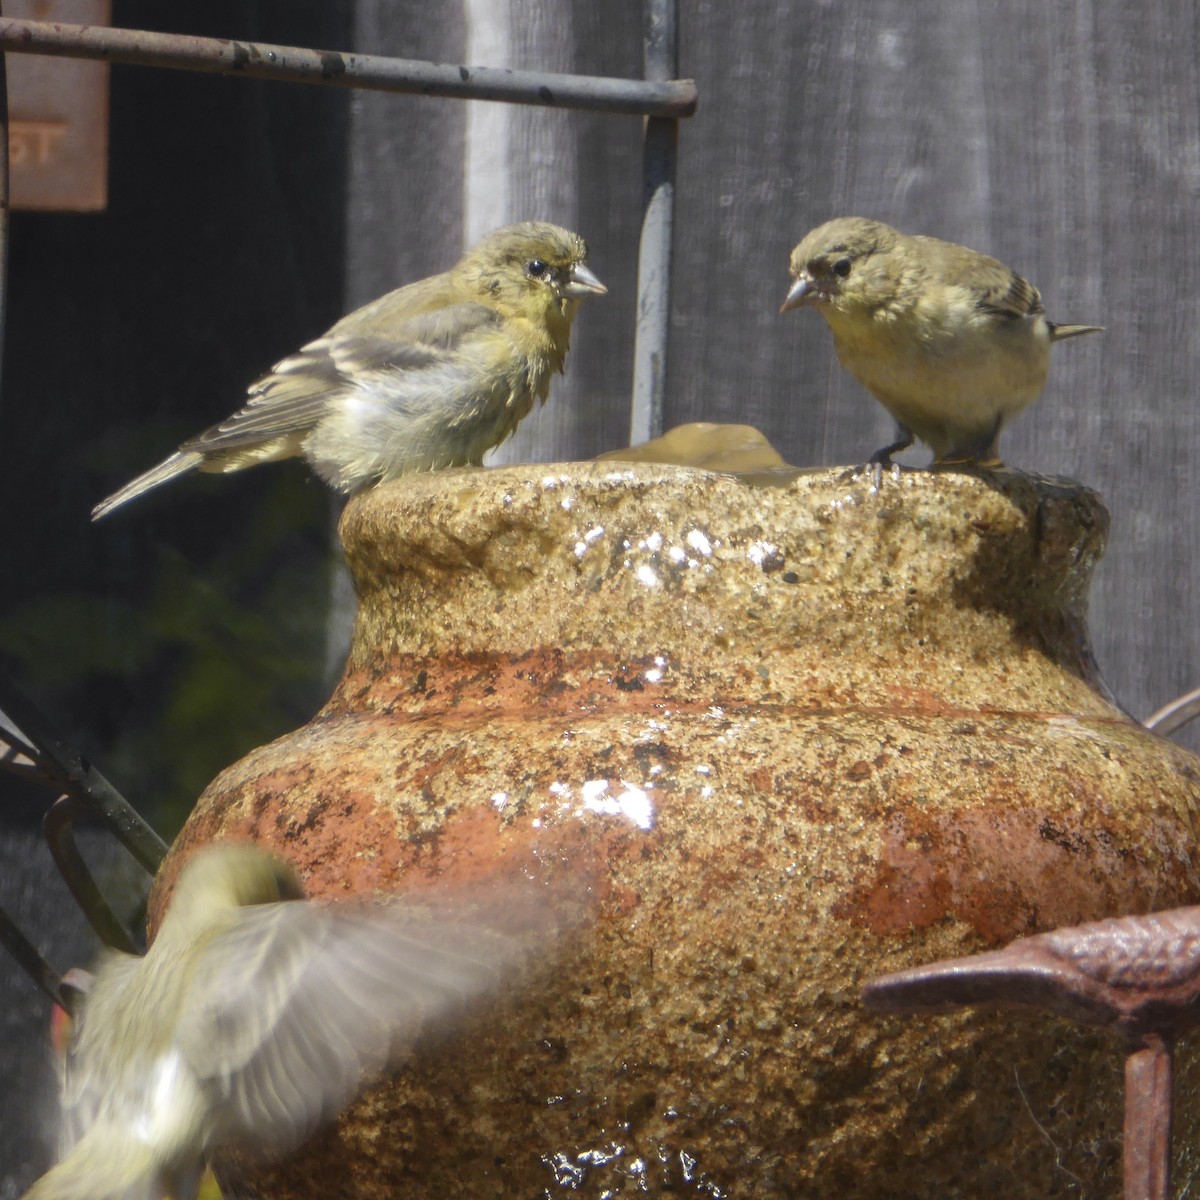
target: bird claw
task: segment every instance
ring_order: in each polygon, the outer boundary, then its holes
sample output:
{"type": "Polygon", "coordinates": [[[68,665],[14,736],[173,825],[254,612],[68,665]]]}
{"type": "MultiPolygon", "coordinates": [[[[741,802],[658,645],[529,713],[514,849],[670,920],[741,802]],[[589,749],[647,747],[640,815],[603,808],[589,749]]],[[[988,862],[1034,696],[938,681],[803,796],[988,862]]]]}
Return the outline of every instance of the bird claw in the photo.
{"type": "Polygon", "coordinates": [[[872,493],[881,490],[884,467],[889,468],[893,479],[898,482],[901,474],[901,466],[893,461],[892,455],[906,449],[913,444],[914,436],[911,430],[903,424],[899,424],[897,430],[898,436],[896,440],[876,451],[869,459],[863,469],[869,471],[872,493]]]}
{"type": "Polygon", "coordinates": [[[870,492],[875,493],[881,491],[884,468],[888,468],[891,478],[898,482],[901,476],[902,468],[901,464],[892,461],[890,457],[884,459],[876,456],[861,465],[846,468],[840,477],[839,482],[848,483],[856,481],[864,474],[870,479],[870,492]]]}
{"type": "Polygon", "coordinates": [[[894,482],[899,482],[902,469],[901,464],[895,462],[889,457],[874,457],[865,464],[865,469],[869,474],[871,482],[871,492],[876,493],[881,490],[884,470],[885,466],[894,482]]]}

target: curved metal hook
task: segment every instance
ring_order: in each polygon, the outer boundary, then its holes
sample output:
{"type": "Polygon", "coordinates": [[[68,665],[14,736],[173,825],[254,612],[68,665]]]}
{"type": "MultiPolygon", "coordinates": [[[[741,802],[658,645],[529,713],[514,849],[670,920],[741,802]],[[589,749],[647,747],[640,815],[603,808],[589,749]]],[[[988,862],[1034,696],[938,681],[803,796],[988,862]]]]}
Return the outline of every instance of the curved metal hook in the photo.
{"type": "Polygon", "coordinates": [[[1148,729],[1165,736],[1179,729],[1200,715],[1200,687],[1182,695],[1162,707],[1146,719],[1142,724],[1148,729]]]}

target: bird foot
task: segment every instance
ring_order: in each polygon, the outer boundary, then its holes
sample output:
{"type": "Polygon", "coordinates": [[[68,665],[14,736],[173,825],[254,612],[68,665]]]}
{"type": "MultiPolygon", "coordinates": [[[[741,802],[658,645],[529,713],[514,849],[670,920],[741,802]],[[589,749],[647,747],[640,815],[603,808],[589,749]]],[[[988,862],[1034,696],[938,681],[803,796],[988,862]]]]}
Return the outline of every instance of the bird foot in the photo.
{"type": "Polygon", "coordinates": [[[881,489],[884,467],[886,466],[893,481],[899,482],[902,470],[901,464],[894,462],[888,457],[886,461],[874,459],[867,464],[871,480],[871,492],[877,492],[881,489]]]}
{"type": "Polygon", "coordinates": [[[884,467],[888,468],[894,480],[899,481],[902,467],[892,460],[892,455],[910,447],[915,440],[912,431],[905,425],[901,423],[897,426],[897,439],[876,451],[868,460],[862,469],[870,474],[872,493],[881,490],[884,467]]]}
{"type": "Polygon", "coordinates": [[[898,482],[903,469],[901,464],[893,462],[890,458],[883,460],[873,458],[866,463],[846,468],[839,478],[839,482],[848,483],[856,481],[865,474],[870,482],[870,488],[871,492],[877,492],[881,489],[884,469],[886,466],[892,479],[898,482]]]}

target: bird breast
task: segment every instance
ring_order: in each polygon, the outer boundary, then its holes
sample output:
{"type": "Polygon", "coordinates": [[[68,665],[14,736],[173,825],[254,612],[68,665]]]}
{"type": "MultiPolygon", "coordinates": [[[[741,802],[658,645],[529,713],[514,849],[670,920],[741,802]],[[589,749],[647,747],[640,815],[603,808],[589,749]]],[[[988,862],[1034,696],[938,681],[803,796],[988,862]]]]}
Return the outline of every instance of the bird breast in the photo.
{"type": "Polygon", "coordinates": [[[828,307],[821,310],[830,326],[838,355],[844,367],[901,421],[918,432],[924,419],[969,421],[974,414],[981,425],[1015,414],[1037,398],[1045,384],[1049,363],[1050,338],[1047,323],[1041,314],[1019,319],[998,319],[983,313],[963,298],[961,306],[932,310],[917,308],[901,316],[883,309],[870,314],[845,314],[828,307]]]}

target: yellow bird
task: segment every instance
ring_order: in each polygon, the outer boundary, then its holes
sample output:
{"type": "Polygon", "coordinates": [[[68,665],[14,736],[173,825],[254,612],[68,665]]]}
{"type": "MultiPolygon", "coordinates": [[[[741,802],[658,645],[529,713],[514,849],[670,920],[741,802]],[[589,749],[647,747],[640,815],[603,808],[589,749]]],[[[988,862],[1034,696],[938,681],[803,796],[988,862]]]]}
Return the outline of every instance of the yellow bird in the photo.
{"type": "Polygon", "coordinates": [[[840,362],[893,416],[901,426],[901,437],[870,457],[877,473],[917,437],[932,447],[935,464],[974,463],[999,466],[998,439],[1004,423],[1032,403],[1045,387],[1052,343],[1101,329],[1093,325],[1055,325],[1047,320],[1037,288],[998,261],[968,248],[931,237],[906,235],[878,221],[849,216],[832,220],[808,233],[790,254],[790,272],[794,280],[780,310],[814,307],[829,325],[840,362]]]}
{"type": "Polygon", "coordinates": [[[449,271],[395,290],[343,318],[324,335],[278,363],[249,388],[249,401],[229,418],[184,442],[175,453],[98,504],[91,513],[94,521],[149,490],[193,470],[222,473],[290,457],[303,457],[324,481],[344,494],[412,472],[481,463],[484,454],[509,436],[536,401],[545,401],[553,373],[563,371],[572,323],[582,298],[608,290],[586,265],[587,245],[577,234],[548,223],[528,222],[498,229],[481,240],[449,271]]]}
{"type": "Polygon", "coordinates": [[[505,903],[506,933],[486,928],[462,905],[422,911],[403,904],[324,904],[303,899],[299,879],[287,863],[251,845],[223,844],[199,852],[184,867],[157,937],[144,958],[110,951],[80,995],[62,1086],[64,1156],[27,1193],[24,1200],[195,1200],[210,1154],[231,1147],[267,1159],[286,1152],[339,1112],[367,1082],[395,1063],[432,1021],[460,1012],[471,999],[496,990],[521,964],[520,935],[546,923],[544,912],[505,903]]]}

